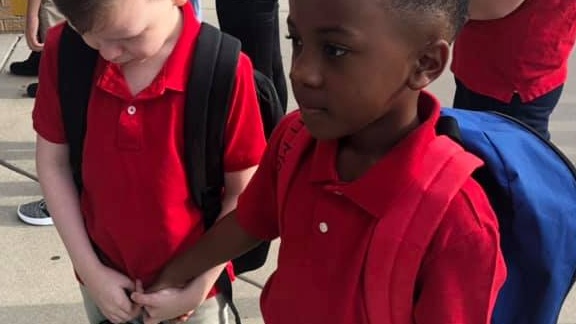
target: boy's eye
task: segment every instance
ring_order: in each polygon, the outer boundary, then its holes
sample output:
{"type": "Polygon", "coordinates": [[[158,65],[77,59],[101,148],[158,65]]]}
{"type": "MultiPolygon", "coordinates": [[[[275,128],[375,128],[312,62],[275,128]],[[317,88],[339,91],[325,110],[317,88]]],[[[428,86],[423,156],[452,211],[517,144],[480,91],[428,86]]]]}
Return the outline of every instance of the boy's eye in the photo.
{"type": "Polygon", "coordinates": [[[286,38],[287,39],[291,41],[292,45],[292,47],[297,48],[295,47],[300,47],[302,46],[302,42],[300,38],[296,36],[292,35],[287,35],[286,38]]]}
{"type": "Polygon", "coordinates": [[[349,53],[351,51],[350,50],[341,46],[333,45],[334,44],[329,44],[324,46],[324,51],[328,56],[337,57],[341,57],[349,53]]]}

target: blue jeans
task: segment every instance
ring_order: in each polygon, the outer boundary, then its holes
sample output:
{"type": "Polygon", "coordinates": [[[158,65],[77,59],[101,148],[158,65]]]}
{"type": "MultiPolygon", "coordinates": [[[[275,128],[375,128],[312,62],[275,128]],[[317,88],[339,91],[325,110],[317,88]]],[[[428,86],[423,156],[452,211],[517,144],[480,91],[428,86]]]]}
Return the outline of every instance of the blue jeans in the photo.
{"type": "Polygon", "coordinates": [[[550,134],[548,129],[549,119],[562,94],[563,85],[560,86],[546,94],[529,102],[523,102],[518,94],[515,93],[510,103],[503,102],[493,98],[479,94],[465,87],[462,82],[456,79],[456,91],[454,99],[453,107],[462,109],[484,111],[488,110],[498,112],[514,118],[529,126],[545,138],[550,140],[550,134]]]}

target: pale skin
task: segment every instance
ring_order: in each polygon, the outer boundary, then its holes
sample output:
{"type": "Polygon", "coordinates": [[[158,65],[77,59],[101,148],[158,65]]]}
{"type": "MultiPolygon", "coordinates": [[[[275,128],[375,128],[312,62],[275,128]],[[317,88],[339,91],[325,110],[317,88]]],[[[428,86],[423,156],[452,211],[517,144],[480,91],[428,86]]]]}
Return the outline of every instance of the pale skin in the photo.
{"type": "Polygon", "coordinates": [[[38,40],[39,24],[39,13],[41,4],[41,0],[28,0],[27,7],[26,17],[25,36],[28,47],[33,51],[39,52],[42,51],[44,44],[38,40]]]}

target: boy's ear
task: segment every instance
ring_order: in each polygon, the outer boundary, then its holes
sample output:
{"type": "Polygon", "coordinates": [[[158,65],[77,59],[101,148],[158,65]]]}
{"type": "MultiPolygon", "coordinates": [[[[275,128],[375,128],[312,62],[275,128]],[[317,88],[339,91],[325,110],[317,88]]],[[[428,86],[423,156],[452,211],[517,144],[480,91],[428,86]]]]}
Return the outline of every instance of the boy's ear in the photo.
{"type": "Polygon", "coordinates": [[[423,89],[440,76],[447,64],[450,51],[450,46],[447,41],[440,39],[434,42],[427,44],[425,48],[421,51],[411,75],[408,81],[408,86],[415,91],[423,89]]]}

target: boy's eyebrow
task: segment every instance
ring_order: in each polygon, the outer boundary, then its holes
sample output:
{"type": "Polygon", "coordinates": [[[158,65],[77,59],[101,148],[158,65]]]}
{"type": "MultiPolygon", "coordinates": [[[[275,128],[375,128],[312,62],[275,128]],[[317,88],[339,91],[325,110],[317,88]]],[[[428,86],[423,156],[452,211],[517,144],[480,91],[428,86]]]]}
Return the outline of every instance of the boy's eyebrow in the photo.
{"type": "MultiPolygon", "coordinates": [[[[357,33],[353,30],[344,27],[340,25],[336,25],[338,26],[331,26],[321,27],[316,29],[316,32],[322,34],[343,34],[347,36],[357,36],[357,33]]],[[[295,25],[289,16],[287,19],[287,24],[289,28],[295,28],[295,25]]]]}

